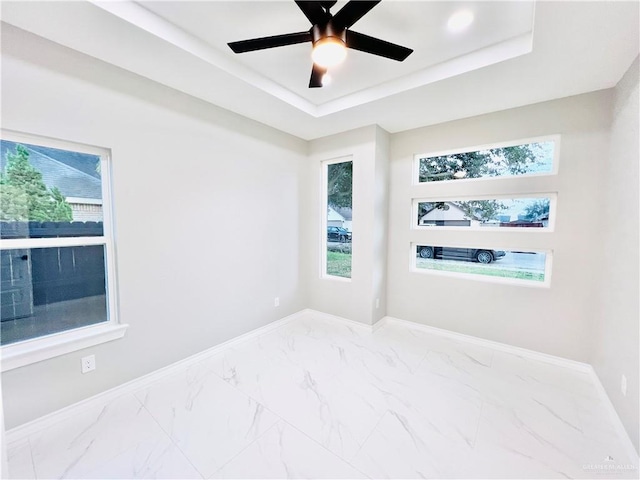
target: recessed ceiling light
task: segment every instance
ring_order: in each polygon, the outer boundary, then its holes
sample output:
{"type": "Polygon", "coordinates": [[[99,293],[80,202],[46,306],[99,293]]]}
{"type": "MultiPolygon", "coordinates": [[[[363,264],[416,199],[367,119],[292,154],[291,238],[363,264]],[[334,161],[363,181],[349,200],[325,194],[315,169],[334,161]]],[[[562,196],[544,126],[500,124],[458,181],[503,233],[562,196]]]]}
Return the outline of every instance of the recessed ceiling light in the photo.
{"type": "Polygon", "coordinates": [[[322,86],[325,87],[331,84],[332,80],[332,78],[329,73],[325,73],[322,78],[322,86]]]}
{"type": "Polygon", "coordinates": [[[449,30],[455,33],[459,32],[467,28],[473,22],[474,18],[474,14],[469,10],[460,10],[452,15],[449,19],[447,25],[449,30]]]}

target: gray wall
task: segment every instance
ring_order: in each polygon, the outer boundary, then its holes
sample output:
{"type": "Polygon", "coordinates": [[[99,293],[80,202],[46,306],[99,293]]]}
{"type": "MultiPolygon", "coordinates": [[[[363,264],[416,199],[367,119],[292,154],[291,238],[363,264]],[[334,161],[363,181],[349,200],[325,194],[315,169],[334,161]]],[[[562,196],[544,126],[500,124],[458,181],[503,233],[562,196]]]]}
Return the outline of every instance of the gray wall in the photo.
{"type": "Polygon", "coordinates": [[[112,155],[121,322],[131,325],[122,339],[6,372],[1,376],[7,429],[135,378],[307,307],[299,270],[299,170],[306,157],[306,142],[20,31],[3,24],[2,87],[2,128],[112,148],[112,155]],[[80,375],[80,358],[89,353],[96,354],[97,371],[80,375]],[[275,297],[280,296],[280,308],[273,308],[275,297]]]}
{"type": "Polygon", "coordinates": [[[587,361],[590,342],[590,320],[595,307],[594,293],[598,289],[592,255],[602,249],[596,237],[601,228],[596,216],[600,203],[601,175],[608,158],[611,91],[600,92],[562,99],[399,133],[392,136],[391,147],[388,272],[388,315],[395,317],[581,361],[587,361]],[[435,196],[468,196],[475,199],[477,195],[558,192],[556,229],[553,233],[533,232],[529,230],[501,232],[422,230],[411,229],[411,198],[435,196]],[[549,135],[561,134],[559,171],[557,176],[545,176],[412,184],[413,155],[549,135]],[[488,282],[410,271],[412,253],[409,249],[412,242],[425,245],[464,246],[524,250],[549,249],[553,251],[553,265],[550,289],[488,282]]]}
{"type": "Polygon", "coordinates": [[[385,298],[388,184],[389,146],[389,134],[378,126],[370,126],[314,140],[309,143],[309,159],[303,182],[309,186],[304,198],[306,217],[302,224],[305,249],[301,262],[308,287],[309,307],[369,325],[385,316],[385,298]],[[324,161],[343,157],[353,160],[353,217],[352,222],[353,242],[352,278],[348,280],[333,278],[322,278],[321,252],[321,217],[327,213],[323,209],[324,201],[321,197],[321,168],[324,161]],[[376,309],[376,299],[380,300],[376,309]]]}
{"type": "Polygon", "coordinates": [[[123,339],[4,373],[2,379],[6,426],[10,428],[137,377],[308,306],[371,325],[384,314],[582,361],[592,361],[637,446],[638,431],[638,61],[616,89],[553,101],[391,135],[374,126],[306,142],[11,28],[3,25],[2,122],[5,128],[112,148],[121,321],[131,326],[123,339]],[[433,195],[512,193],[558,192],[557,224],[554,233],[427,232],[411,230],[411,198],[433,195]],[[449,185],[412,185],[411,178],[413,154],[548,135],[562,134],[559,175],[552,177],[471,182],[449,185]],[[415,273],[409,270],[411,242],[554,250],[551,289],[531,288],[415,273]],[[319,260],[320,178],[320,161],[347,155],[354,160],[353,281],[321,280],[319,260]],[[79,374],[79,358],[95,352],[99,369],[88,375],[79,374]],[[625,398],[619,394],[620,374],[626,373],[630,390],[625,398]],[[273,308],[273,297],[280,296],[281,307],[273,308]]]}
{"type": "Polygon", "coordinates": [[[615,89],[610,152],[602,181],[603,202],[599,211],[599,225],[603,235],[599,275],[601,299],[600,310],[595,322],[593,352],[590,360],[624,424],[637,450],[639,450],[640,399],[639,390],[640,373],[639,368],[640,322],[639,299],[640,288],[638,267],[640,262],[639,247],[640,243],[639,228],[639,168],[640,156],[639,145],[640,119],[639,104],[639,61],[637,57],[633,64],[615,89]],[[627,377],[628,385],[627,396],[621,394],[621,378],[623,374],[627,377]]]}

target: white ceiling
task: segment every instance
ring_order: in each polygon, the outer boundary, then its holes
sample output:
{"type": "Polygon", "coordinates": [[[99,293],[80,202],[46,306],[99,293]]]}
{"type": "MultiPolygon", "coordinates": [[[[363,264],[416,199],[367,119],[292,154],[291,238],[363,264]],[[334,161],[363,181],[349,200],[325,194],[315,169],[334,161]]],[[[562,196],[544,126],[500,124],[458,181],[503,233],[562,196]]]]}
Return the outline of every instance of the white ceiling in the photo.
{"type": "MultiPolygon", "coordinates": [[[[385,83],[389,83],[459,57],[526,35],[529,39],[532,33],[534,5],[531,1],[506,3],[436,2],[382,2],[355,24],[353,30],[412,48],[414,52],[402,63],[354,50],[349,51],[347,61],[330,71],[334,81],[329,87],[308,89],[311,66],[311,43],[306,43],[236,55],[225,45],[231,41],[309,30],[311,24],[293,1],[265,2],[204,2],[144,1],[139,3],[145,8],[209,44],[230,59],[254,70],[314,104],[319,105],[385,83]],[[473,11],[477,20],[466,33],[452,33],[446,28],[450,15],[463,8],[473,11]]],[[[341,0],[330,10],[337,13],[347,2],[341,0]]],[[[504,60],[502,54],[493,60],[504,60]]]]}
{"type": "MultiPolygon", "coordinates": [[[[83,2],[2,2],[2,20],[13,25],[305,139],[310,139],[374,123],[394,132],[614,86],[639,52],[639,2],[538,2],[535,6],[530,2],[415,2],[385,0],[353,26],[354,30],[415,49],[414,53],[401,63],[351,50],[344,64],[332,72],[333,84],[321,89],[307,89],[311,65],[309,43],[236,55],[226,46],[226,42],[309,29],[309,22],[291,0],[250,2],[231,1],[83,2]],[[464,7],[474,11],[476,20],[467,31],[454,35],[445,28],[450,14],[464,7]]],[[[331,10],[336,13],[345,2],[339,2],[331,10]]]]}

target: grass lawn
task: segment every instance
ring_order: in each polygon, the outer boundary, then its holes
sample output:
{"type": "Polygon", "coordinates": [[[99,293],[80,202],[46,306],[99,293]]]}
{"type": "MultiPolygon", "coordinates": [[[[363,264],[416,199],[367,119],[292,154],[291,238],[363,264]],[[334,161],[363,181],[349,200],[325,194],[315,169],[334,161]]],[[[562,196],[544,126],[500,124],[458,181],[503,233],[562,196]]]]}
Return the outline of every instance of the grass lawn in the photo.
{"type": "Polygon", "coordinates": [[[416,265],[419,268],[460,273],[465,273],[476,274],[506,278],[520,279],[544,282],[544,272],[534,272],[523,270],[501,268],[497,265],[492,265],[478,264],[467,262],[458,262],[426,259],[418,258],[416,265]]]}
{"type": "Polygon", "coordinates": [[[338,276],[346,278],[351,278],[351,265],[352,255],[349,253],[344,253],[331,251],[327,251],[327,274],[329,275],[338,276]]]}

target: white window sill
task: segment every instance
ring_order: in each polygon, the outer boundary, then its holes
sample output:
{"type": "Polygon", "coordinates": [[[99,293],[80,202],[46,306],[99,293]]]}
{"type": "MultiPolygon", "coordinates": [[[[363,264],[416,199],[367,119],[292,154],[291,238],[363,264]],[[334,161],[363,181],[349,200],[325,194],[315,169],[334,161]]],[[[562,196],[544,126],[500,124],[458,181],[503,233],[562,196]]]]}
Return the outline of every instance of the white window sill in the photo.
{"type": "Polygon", "coordinates": [[[128,324],[121,324],[105,323],[62,332],[3,346],[0,350],[1,354],[1,371],[3,372],[89,347],[99,344],[122,338],[128,328],[128,324]]]}

